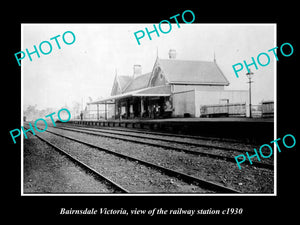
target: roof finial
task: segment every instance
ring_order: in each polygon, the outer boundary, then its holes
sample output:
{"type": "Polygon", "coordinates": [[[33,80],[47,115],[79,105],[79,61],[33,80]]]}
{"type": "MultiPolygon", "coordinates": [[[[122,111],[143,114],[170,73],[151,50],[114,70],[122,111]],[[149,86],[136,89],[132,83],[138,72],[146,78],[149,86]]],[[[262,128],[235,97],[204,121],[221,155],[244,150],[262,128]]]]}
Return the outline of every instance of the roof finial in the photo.
{"type": "Polygon", "coordinates": [[[214,63],[216,63],[215,50],[214,52],[214,63]]]}

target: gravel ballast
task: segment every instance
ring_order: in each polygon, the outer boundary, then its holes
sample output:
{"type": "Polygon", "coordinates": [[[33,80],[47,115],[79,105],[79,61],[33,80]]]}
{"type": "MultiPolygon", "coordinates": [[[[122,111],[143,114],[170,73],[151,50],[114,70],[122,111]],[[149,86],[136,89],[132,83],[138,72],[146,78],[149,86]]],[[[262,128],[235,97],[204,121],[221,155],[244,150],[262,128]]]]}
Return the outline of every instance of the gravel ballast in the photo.
{"type": "Polygon", "coordinates": [[[152,168],[147,167],[135,161],[124,159],[88,146],[58,136],[47,132],[45,132],[39,135],[54,144],[60,147],[79,160],[85,163],[128,190],[133,193],[139,193],[143,192],[152,193],[209,193],[210,191],[199,187],[193,184],[189,184],[174,177],[165,174],[152,168]]]}
{"type": "Polygon", "coordinates": [[[29,138],[24,140],[24,178],[23,189],[25,194],[34,193],[86,193],[111,193],[115,191],[104,183],[97,180],[80,167],[76,165],[67,158],[59,153],[53,148],[30,133],[28,133],[29,138]]]}
{"type": "MultiPolygon", "coordinates": [[[[114,134],[107,133],[107,131],[102,129],[97,129],[89,128],[87,131],[87,128],[83,128],[82,133],[87,132],[106,136],[115,139],[123,138],[133,141],[133,142],[138,141],[155,144],[158,144],[167,148],[175,148],[185,150],[190,150],[196,152],[212,154],[228,157],[232,157],[238,156],[242,154],[246,155],[246,151],[248,151],[250,156],[254,154],[254,149],[250,149],[249,145],[244,145],[240,143],[232,143],[216,141],[202,140],[197,144],[212,145],[221,147],[230,148],[228,149],[220,149],[216,148],[200,146],[194,146],[193,143],[196,143],[195,140],[188,139],[175,137],[169,137],[164,140],[159,140],[154,138],[164,138],[166,137],[161,137],[157,135],[134,134],[135,137],[121,135],[126,132],[121,132],[121,134],[117,134],[116,131],[108,131],[116,133],[114,134]],[[174,140],[188,142],[184,144],[173,142],[174,140]],[[228,150],[231,149],[236,149],[243,150],[243,152],[232,150],[228,150]],[[154,139],[147,139],[148,137],[154,139]]],[[[264,163],[268,164],[273,165],[274,161],[273,155],[268,158],[264,158],[264,163]]],[[[252,158],[253,162],[258,162],[257,157],[252,158]]],[[[63,129],[72,129],[69,125],[68,128],[63,126],[63,129]]],[[[76,129],[74,126],[73,129],[76,129]]],[[[258,147],[255,148],[258,149],[258,147]]]]}
{"type": "Polygon", "coordinates": [[[77,138],[111,150],[125,154],[151,162],[156,164],[162,166],[192,175],[201,178],[227,186],[240,191],[243,193],[273,193],[274,179],[274,172],[270,170],[256,167],[252,165],[243,165],[240,171],[235,163],[201,156],[197,156],[181,152],[150,146],[143,144],[131,143],[131,142],[97,136],[70,131],[53,128],[47,128],[51,131],[77,138]]]}

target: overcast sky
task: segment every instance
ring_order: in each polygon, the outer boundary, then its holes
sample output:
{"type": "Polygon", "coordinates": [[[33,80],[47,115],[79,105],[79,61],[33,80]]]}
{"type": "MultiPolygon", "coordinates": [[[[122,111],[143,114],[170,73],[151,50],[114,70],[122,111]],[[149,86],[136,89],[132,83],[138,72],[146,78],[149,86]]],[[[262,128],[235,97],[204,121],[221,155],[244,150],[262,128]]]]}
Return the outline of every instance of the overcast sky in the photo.
{"type": "MultiPolygon", "coordinates": [[[[228,89],[248,90],[248,86],[245,72],[241,72],[239,79],[235,76],[232,65],[245,60],[250,63],[252,55],[255,59],[259,53],[264,52],[278,45],[274,41],[276,29],[274,24],[180,24],[180,28],[173,24],[171,32],[164,34],[160,33],[160,38],[154,32],[150,41],[147,36],[140,40],[141,45],[137,44],[133,33],[148,26],[149,31],[154,24],[22,24],[22,51],[28,48],[30,52],[34,50],[33,45],[38,46],[43,41],[51,41],[53,49],[49,55],[40,54],[40,58],[32,54],[32,63],[27,56],[22,62],[23,90],[23,105],[37,105],[40,109],[48,107],[59,108],[66,104],[70,107],[74,101],[80,102],[90,97],[94,100],[100,97],[106,97],[110,94],[116,70],[119,75],[133,75],[133,64],[141,64],[143,73],[152,71],[158,48],[158,57],[167,59],[169,49],[176,49],[178,59],[212,61],[215,52],[217,64],[230,82],[228,89]],[[60,35],[67,31],[72,31],[76,37],[75,43],[67,46],[59,36],[58,40],[62,49],[58,49],[54,40],[49,39],[55,36],[60,35]]],[[[257,104],[263,100],[274,100],[274,58],[270,52],[271,63],[265,67],[251,68],[254,73],[252,94],[253,104],[257,104]]],[[[48,47],[44,45],[45,51],[48,47]]]]}

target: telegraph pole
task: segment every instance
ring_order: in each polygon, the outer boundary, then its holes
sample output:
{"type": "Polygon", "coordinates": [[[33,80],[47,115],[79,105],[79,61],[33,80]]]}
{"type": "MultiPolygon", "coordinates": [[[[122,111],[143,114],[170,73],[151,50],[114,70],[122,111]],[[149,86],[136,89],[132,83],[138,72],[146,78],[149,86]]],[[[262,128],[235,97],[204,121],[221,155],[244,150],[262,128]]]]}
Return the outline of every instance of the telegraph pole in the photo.
{"type": "Polygon", "coordinates": [[[246,75],[248,77],[249,81],[246,83],[249,83],[249,118],[252,118],[252,111],[251,96],[251,83],[253,83],[253,81],[251,80],[254,73],[249,70],[248,74],[247,72],[246,75]]]}

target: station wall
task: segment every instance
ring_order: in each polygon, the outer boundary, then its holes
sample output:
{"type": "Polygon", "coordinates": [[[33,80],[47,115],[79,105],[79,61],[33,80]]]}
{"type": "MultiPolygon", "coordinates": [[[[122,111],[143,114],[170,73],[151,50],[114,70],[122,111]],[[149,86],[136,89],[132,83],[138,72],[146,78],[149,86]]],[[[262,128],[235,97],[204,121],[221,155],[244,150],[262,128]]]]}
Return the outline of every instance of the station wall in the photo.
{"type": "MultiPolygon", "coordinates": [[[[213,90],[207,91],[191,90],[182,91],[173,93],[173,106],[174,110],[173,115],[175,117],[183,117],[185,113],[189,113],[191,117],[200,117],[201,114],[200,111],[201,106],[205,105],[233,103],[244,103],[249,104],[248,94],[248,90],[224,90],[218,91],[213,90]]],[[[248,117],[249,112],[247,112],[248,117]]]]}
{"type": "Polygon", "coordinates": [[[185,91],[174,93],[172,99],[173,97],[173,107],[174,109],[173,113],[173,117],[183,117],[185,113],[189,113],[191,117],[195,117],[195,91],[193,90],[188,90],[190,91],[185,91]]]}

